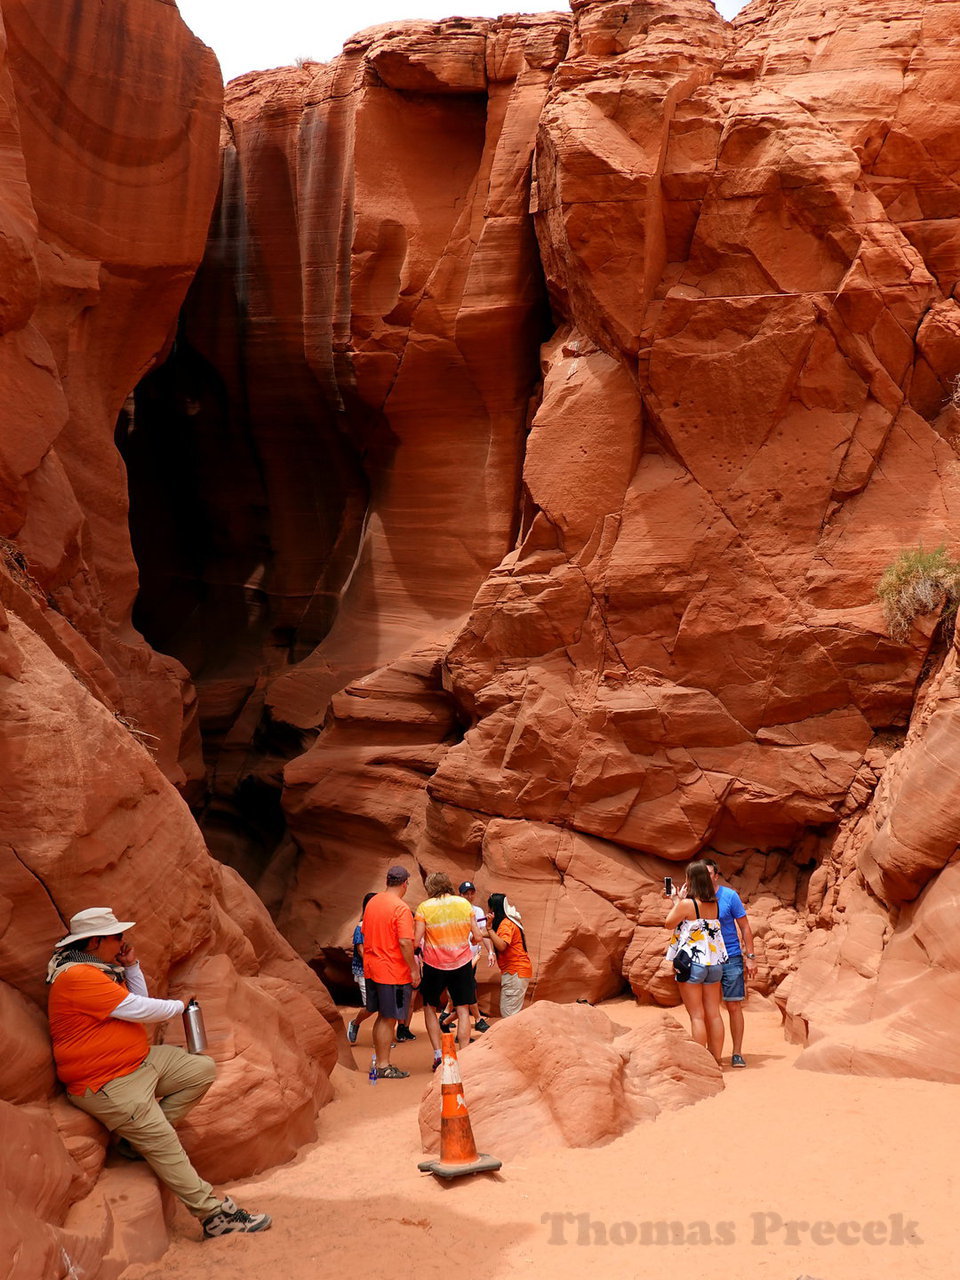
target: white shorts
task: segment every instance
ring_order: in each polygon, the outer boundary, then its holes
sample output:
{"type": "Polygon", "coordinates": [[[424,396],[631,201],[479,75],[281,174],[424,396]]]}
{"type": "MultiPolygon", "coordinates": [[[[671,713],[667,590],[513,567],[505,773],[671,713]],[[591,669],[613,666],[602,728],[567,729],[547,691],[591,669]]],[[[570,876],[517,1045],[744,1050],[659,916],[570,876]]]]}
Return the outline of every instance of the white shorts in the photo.
{"type": "Polygon", "coordinates": [[[365,976],[361,975],[360,976],[354,975],[354,979],[358,986],[360,991],[363,1006],[366,1007],[366,987],[365,976]]]}

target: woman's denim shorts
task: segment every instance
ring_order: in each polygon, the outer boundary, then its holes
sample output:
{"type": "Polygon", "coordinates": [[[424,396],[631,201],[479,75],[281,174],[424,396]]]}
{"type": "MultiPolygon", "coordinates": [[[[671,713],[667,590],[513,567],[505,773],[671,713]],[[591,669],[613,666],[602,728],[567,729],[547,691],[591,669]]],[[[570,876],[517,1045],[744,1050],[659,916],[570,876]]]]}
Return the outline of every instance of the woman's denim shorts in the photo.
{"type": "Polygon", "coordinates": [[[686,980],[690,984],[715,984],[721,981],[723,970],[722,964],[711,965],[707,966],[694,962],[691,968],[690,977],[686,980]]]}

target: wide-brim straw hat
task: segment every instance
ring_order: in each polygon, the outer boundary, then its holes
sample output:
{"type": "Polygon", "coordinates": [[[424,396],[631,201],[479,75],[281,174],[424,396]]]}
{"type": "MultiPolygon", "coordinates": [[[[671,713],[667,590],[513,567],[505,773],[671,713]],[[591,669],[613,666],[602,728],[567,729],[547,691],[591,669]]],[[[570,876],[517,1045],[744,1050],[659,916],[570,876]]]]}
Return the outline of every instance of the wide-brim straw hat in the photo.
{"type": "Polygon", "coordinates": [[[54,945],[57,949],[85,938],[110,935],[121,933],[135,925],[134,921],[119,921],[110,908],[96,907],[79,912],[70,919],[70,933],[54,945]]]}

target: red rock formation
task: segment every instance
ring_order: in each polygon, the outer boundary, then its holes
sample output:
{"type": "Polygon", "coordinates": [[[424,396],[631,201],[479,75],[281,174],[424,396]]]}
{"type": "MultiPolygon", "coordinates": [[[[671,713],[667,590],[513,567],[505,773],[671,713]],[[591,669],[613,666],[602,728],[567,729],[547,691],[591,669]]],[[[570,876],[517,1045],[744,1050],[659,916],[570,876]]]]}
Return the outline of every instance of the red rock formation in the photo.
{"type": "MultiPolygon", "coordinates": [[[[827,9],[823,38],[802,55],[794,16],[754,4],[745,56],[769,68],[775,86],[820,117],[857,157],[857,187],[881,208],[849,325],[872,347],[904,396],[888,432],[881,470],[889,472],[892,452],[904,468],[900,493],[879,513],[888,526],[884,559],[901,543],[953,544],[950,515],[925,538],[904,536],[904,514],[934,509],[955,466],[956,413],[946,396],[960,365],[957,341],[956,150],[947,141],[960,104],[952,90],[957,55],[947,35],[959,12],[948,3],[931,12],[914,5],[889,13],[874,5],[827,9]],[[894,296],[903,300],[887,314],[875,304],[883,248],[900,254],[913,266],[894,296]],[[840,84],[840,71],[861,50],[871,51],[854,101],[840,84]],[[926,466],[915,454],[929,422],[937,451],[926,466]],[[919,283],[930,291],[925,308],[907,305],[919,283]],[[913,456],[905,453],[895,434],[907,425],[913,456]]],[[[955,892],[952,862],[958,839],[951,816],[955,768],[952,731],[956,656],[953,648],[945,664],[922,689],[902,751],[895,736],[880,734],[866,760],[883,777],[872,801],[841,824],[809,886],[808,919],[813,929],[797,973],[778,992],[793,1034],[810,1044],[799,1064],[810,1068],[957,1080],[958,1058],[944,1027],[942,1010],[952,998],[956,951],[946,919],[955,892]]],[[[876,484],[875,472],[861,502],[876,484]]]]}
{"type": "MultiPolygon", "coordinates": [[[[275,931],[264,908],[235,873],[211,860],[190,814],[149,753],[69,668],[34,626],[27,591],[0,574],[5,611],[2,622],[3,674],[0,762],[7,781],[0,806],[5,846],[0,865],[0,901],[5,911],[0,943],[0,1084],[4,1104],[30,1103],[31,1126],[41,1125],[59,1145],[50,1170],[62,1170],[63,1188],[38,1200],[29,1183],[16,1192],[32,1248],[66,1249],[76,1263],[110,1246],[117,1207],[98,1182],[96,1208],[83,1202],[74,1252],[67,1209],[89,1191],[105,1156],[106,1132],[58,1100],[45,1021],[44,969],[51,949],[71,914],[96,901],[112,903],[137,922],[137,945],[155,994],[198,995],[206,1008],[211,1053],[219,1066],[216,1084],[183,1128],[184,1141],[203,1173],[220,1183],[288,1158],[315,1134],[314,1114],[331,1096],[327,1075],[337,1059],[341,1023],[327,992],[275,931]],[[51,1225],[34,1237],[30,1214],[51,1225]]],[[[19,1234],[3,1238],[3,1247],[18,1248],[19,1234]]],[[[122,1202],[127,1194],[121,1179],[116,1188],[122,1202]]]]}
{"type": "MultiPolygon", "coordinates": [[[[627,1032],[598,1010],[579,1005],[561,1006],[545,1000],[490,1029],[481,1042],[460,1053],[460,1066],[473,1130],[479,1148],[505,1159],[534,1154],[552,1147],[588,1148],[612,1142],[637,1124],[711,1096],[724,1089],[722,1072],[708,1052],[693,1042],[673,1017],[662,1013],[657,1022],[627,1032]]],[[[440,1081],[437,1075],[420,1104],[420,1130],[424,1151],[439,1152],[440,1081]]]]}
{"type": "MultiPolygon", "coordinates": [[[[184,320],[184,348],[167,381],[181,378],[196,412],[188,419],[200,464],[204,528],[221,529],[239,490],[257,501],[257,518],[205,544],[192,573],[208,606],[184,596],[179,563],[149,577],[143,599],[152,619],[167,614],[167,635],[147,632],[196,670],[201,708],[215,769],[205,829],[223,856],[255,881],[278,839],[280,767],[310,741],[335,691],[459,625],[485,575],[512,546],[527,405],[538,378],[536,355],[547,317],[540,265],[527,208],[531,147],[552,70],[566,46],[566,24],[553,17],[380,27],[350,43],[335,65],[240,78],[228,92],[223,194],[209,254],[184,320]],[[243,311],[243,327],[224,323],[224,303],[235,295],[243,311]],[[219,446],[228,440],[241,461],[224,476],[219,446]]],[[[424,770],[408,768],[399,822],[423,792],[424,770]]],[[[274,865],[263,890],[272,901],[283,894],[283,876],[274,865]]],[[[165,448],[162,384],[155,435],[157,457],[165,448]]],[[[344,926],[363,887],[354,880],[341,916],[344,926]]],[[[409,745],[424,741],[423,717],[415,710],[409,745]]],[[[132,462],[135,495],[152,482],[132,462]]]]}
{"type": "Polygon", "coordinates": [[[33,1275],[119,1269],[164,1248],[160,1196],[143,1172],[105,1167],[105,1134],[57,1096],[43,1018],[42,968],[70,913],[99,899],[133,915],[153,988],[204,997],[219,1081],[184,1133],[207,1175],[225,1180],[285,1157],[310,1136],[336,1052],[336,1010],[296,952],[340,978],[359,898],[396,859],[507,891],[523,910],[540,1003],[464,1055],[481,1140],[506,1155],[482,1072],[528,1074],[532,1040],[548,1038],[556,1056],[538,1082],[576,1063],[597,1107],[535,1102],[521,1081],[520,1141],[601,1142],[652,1109],[633,1076],[662,1078],[668,1048],[707,1088],[688,1040],[665,1023],[651,1048],[554,1001],[632,989],[646,1002],[676,999],[663,959],[661,876],[709,848],[744,895],[757,933],[761,990],[776,990],[807,1067],[960,1078],[944,1012],[955,991],[957,656],[928,615],[902,644],[888,637],[873,590],[900,546],[958,544],[958,410],[948,401],[960,366],[957,30],[960,4],[756,0],[730,27],[706,0],[574,0],[566,17],[393,24],[358,36],[334,64],[241,79],[229,93],[215,230],[170,362],[127,396],[169,341],[213,208],[219,83],[212,55],[156,0],[0,0],[0,754],[5,855],[0,860],[0,1249],[33,1275]],[[291,947],[233,871],[213,863],[175,785],[199,801],[203,768],[187,668],[196,676],[210,768],[206,831],[277,911],[291,947]],[[136,616],[165,658],[137,634],[119,418],[144,585],[136,616]]]}
{"type": "Polygon", "coordinates": [[[534,819],[560,821],[632,847],[683,859],[709,843],[722,850],[790,845],[805,827],[839,818],[875,728],[904,713],[918,668],[885,639],[871,591],[893,544],[938,541],[948,533],[958,497],[943,439],[911,408],[901,388],[910,354],[889,343],[943,297],[936,283],[858,180],[856,157],[835,131],[760,78],[733,90],[717,68],[724,36],[709,5],[683,27],[683,44],[662,76],[648,73],[669,23],[638,30],[614,58],[596,33],[618,6],[586,5],[591,30],[558,76],[540,127],[538,223],[551,292],[573,326],[546,349],[544,393],[528,446],[524,481],[538,510],[519,546],[480,592],[467,630],[448,656],[454,690],[482,718],[444,759],[430,786],[436,800],[534,819]],[[641,266],[628,290],[603,243],[626,240],[629,225],[641,266]],[[911,504],[898,496],[917,474],[939,474],[938,488],[911,504]],[[621,431],[613,456],[596,414],[606,408],[621,431]],[[851,313],[867,292],[875,315],[867,332],[851,313]],[[607,179],[586,192],[581,176],[603,165],[607,179]],[[886,422],[871,451],[861,446],[869,423],[886,422]],[[874,472],[874,455],[884,441],[886,467],[874,472]]]}
{"type": "Polygon", "coordinates": [[[951,723],[947,712],[915,725],[895,827],[867,840],[860,823],[929,667],[943,656],[936,615],[921,618],[904,644],[888,636],[874,587],[900,547],[958,544],[957,410],[947,403],[959,368],[955,4],[754,2],[731,27],[706,0],[573,0],[573,18],[399,24],[362,34],[335,64],[238,80],[228,96],[223,196],[206,266],[183,325],[189,348],[164,376],[183,392],[180,425],[198,450],[199,515],[213,531],[187,597],[159,570],[143,599],[156,616],[178,600],[175,651],[198,673],[214,776],[210,839],[260,887],[300,952],[338,978],[360,896],[397,859],[421,871],[440,867],[515,897],[534,942],[538,997],[601,997],[630,984],[644,1000],[674,998],[662,965],[660,876],[675,864],[710,848],[744,891],[759,939],[762,990],[772,990],[794,966],[811,919],[853,931],[851,972],[813,950],[788,997],[792,1024],[835,1028],[870,997],[882,941],[953,852],[951,817],[923,822],[930,795],[950,796],[951,723]],[[236,441],[242,464],[221,479],[210,461],[236,441]],[[226,518],[237,493],[256,496],[256,519],[226,518]],[[818,905],[833,876],[844,881],[842,906],[818,905]],[[219,630],[190,613],[205,593],[219,630]],[[243,322],[221,323],[228,297],[243,322]]]}
{"type": "Polygon", "coordinates": [[[957,653],[955,644],[943,666],[925,685],[904,746],[892,754],[879,787],[865,809],[843,825],[811,883],[808,907],[811,931],[797,970],[777,992],[792,1037],[809,1045],[797,1062],[800,1067],[951,1081],[960,1080],[960,1058],[943,1011],[955,999],[959,958],[950,919],[958,890],[956,852],[960,837],[956,821],[958,696],[957,653]]]}
{"type": "Polygon", "coordinates": [[[113,707],[159,739],[159,759],[176,782],[198,772],[197,745],[184,669],[144,647],[129,622],[138,579],[129,543],[125,477],[114,444],[115,423],[132,386],[166,344],[171,324],[202,250],[215,179],[209,163],[220,93],[215,59],[164,7],[142,0],[119,0],[106,9],[56,0],[5,0],[2,10],[6,39],[3,94],[7,112],[4,253],[17,255],[17,265],[4,265],[4,279],[16,283],[2,328],[3,401],[8,407],[2,462],[4,496],[0,534],[15,539],[36,578],[66,623],[56,623],[84,666],[99,662],[98,686],[113,707]]]}
{"type": "MultiPolygon", "coordinates": [[[[865,803],[883,766],[882,734],[905,721],[935,631],[929,619],[902,645],[889,638],[873,590],[899,546],[951,544],[960,501],[947,391],[960,361],[949,230],[954,224],[949,81],[954,55],[943,25],[892,14],[876,0],[851,8],[752,5],[731,28],[705,0],[629,4],[577,0],[569,49],[561,20],[398,25],[364,34],[330,67],[239,80],[232,90],[223,222],[187,332],[212,361],[216,262],[239,247],[249,315],[242,359],[274,364],[265,394],[280,407],[279,364],[297,387],[306,370],[361,457],[368,497],[363,534],[346,518],[328,548],[315,599],[340,581],[331,631],[307,657],[279,673],[273,658],[235,667],[237,716],[225,742],[222,800],[241,793],[235,761],[260,714],[320,737],[286,766],[284,808],[299,853],[283,842],[263,884],[297,948],[338,974],[360,894],[398,857],[510,890],[530,917],[540,959],[538,996],[609,995],[628,977],[643,998],[665,999],[657,882],[668,865],[710,847],[746,888],[761,934],[767,991],[791,968],[804,934],[798,919],[819,836],[865,803]],[[541,389],[525,436],[540,266],[557,324],[540,355],[541,389]],[[878,50],[851,94],[846,60],[866,46],[878,50]],[[902,69],[910,65],[915,105],[901,112],[902,69]],[[580,879],[566,873],[572,850],[587,850],[580,879]]],[[[242,776],[274,784],[281,751],[271,749],[242,776]]],[[[250,417],[265,440],[268,403],[250,417]]]]}
{"type": "Polygon", "coordinates": [[[13,1276],[118,1275],[127,1262],[157,1258],[167,1244],[163,1209],[155,1180],[143,1170],[104,1168],[107,1132],[65,1102],[54,1076],[45,1019],[47,960],[71,913],[104,902],[137,921],[137,943],[154,993],[202,996],[219,1077],[183,1135],[201,1170],[220,1183],[286,1158],[314,1134],[315,1111],[327,1099],[341,1022],[324,987],[275,931],[264,908],[234,873],[213,861],[177,789],[202,770],[186,671],[147,646],[130,623],[137,578],[129,541],[124,470],[113,441],[116,422],[135,382],[163,349],[200,256],[215,192],[220,81],[215,58],[186,30],[174,5],[150,0],[0,0],[0,598],[0,766],[2,770],[0,880],[0,1274],[13,1276]]]}

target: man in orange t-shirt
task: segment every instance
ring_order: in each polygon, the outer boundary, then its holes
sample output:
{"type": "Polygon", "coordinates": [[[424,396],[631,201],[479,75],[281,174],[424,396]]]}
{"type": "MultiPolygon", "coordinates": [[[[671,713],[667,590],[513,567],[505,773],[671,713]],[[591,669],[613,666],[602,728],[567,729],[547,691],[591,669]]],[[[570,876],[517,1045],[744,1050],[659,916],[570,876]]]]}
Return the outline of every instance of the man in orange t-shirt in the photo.
{"type": "Polygon", "coordinates": [[[269,1228],[271,1217],[242,1210],[228,1197],[222,1198],[196,1173],[173,1128],[210,1088],[216,1071],[212,1060],[171,1044],[151,1047],[144,1024],[162,1022],[183,1012],[183,1001],[151,999],[133,948],[122,936],[135,922],[120,922],[109,908],[91,908],[72,917],[69,935],[57,943],[47,972],[49,1025],[57,1071],[72,1104],[91,1115],[120,1137],[119,1151],[132,1159],[144,1158],[156,1174],[202,1223],[204,1238],[269,1228]]]}
{"type": "Polygon", "coordinates": [[[397,1022],[406,1023],[413,989],[420,981],[420,965],[414,954],[414,934],[413,913],[403,900],[409,888],[409,872],[401,865],[393,865],[387,873],[385,890],[377,894],[368,902],[363,914],[364,953],[363,958],[367,1009],[377,1014],[373,1029],[373,1039],[377,1078],[400,1079],[410,1075],[389,1063],[397,1022]]]}

